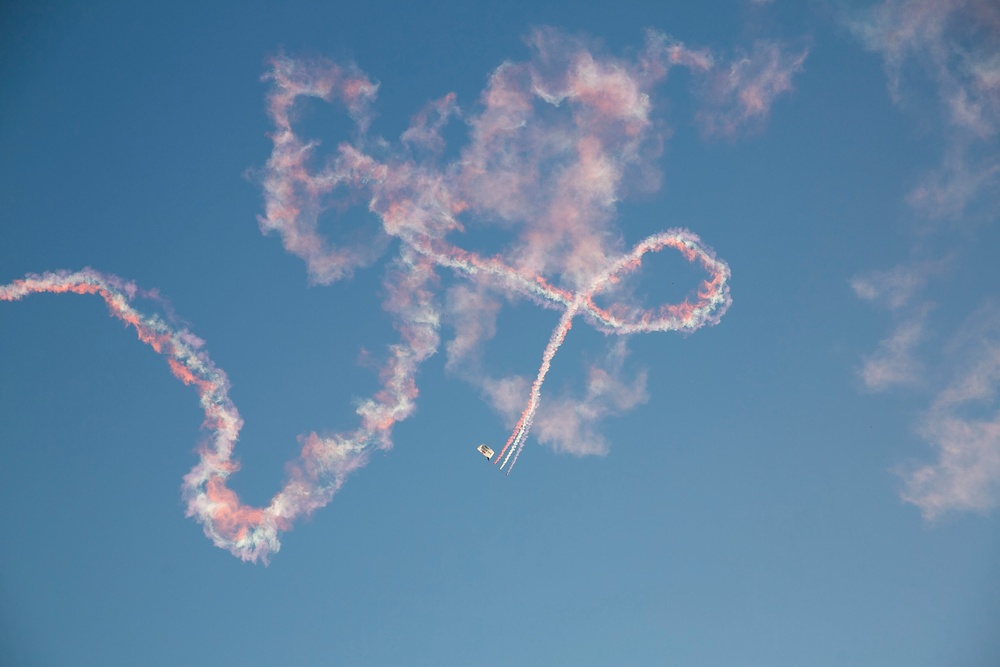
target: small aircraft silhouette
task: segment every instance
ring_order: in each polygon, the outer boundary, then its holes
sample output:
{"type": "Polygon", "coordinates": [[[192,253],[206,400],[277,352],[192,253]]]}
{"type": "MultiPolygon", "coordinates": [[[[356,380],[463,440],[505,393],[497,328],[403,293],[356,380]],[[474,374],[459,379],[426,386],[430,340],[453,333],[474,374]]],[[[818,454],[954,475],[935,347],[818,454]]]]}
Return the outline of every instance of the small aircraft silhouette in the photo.
{"type": "Polygon", "coordinates": [[[494,450],[485,444],[482,444],[477,447],[478,451],[489,460],[491,459],[494,454],[494,450]]]}

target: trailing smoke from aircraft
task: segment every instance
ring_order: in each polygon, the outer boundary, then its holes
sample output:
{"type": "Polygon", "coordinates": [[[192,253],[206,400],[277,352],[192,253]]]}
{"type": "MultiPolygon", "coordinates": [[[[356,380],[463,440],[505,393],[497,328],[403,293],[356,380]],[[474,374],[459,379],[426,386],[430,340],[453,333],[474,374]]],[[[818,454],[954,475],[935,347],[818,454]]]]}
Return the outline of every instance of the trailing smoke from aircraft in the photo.
{"type": "Polygon", "coordinates": [[[514,430],[497,459],[501,468],[510,463],[507,469],[508,474],[518,460],[539,405],[541,388],[554,356],[563,342],[577,313],[583,308],[585,314],[607,333],[626,334],[674,330],[693,331],[707,324],[716,324],[729,304],[727,281],[730,275],[728,266],[713,255],[712,251],[700,245],[698,237],[684,230],[672,230],[647,238],[596,278],[587,290],[579,292],[568,306],[552,334],[543,354],[542,363],[532,387],[528,402],[514,430]],[[658,312],[645,311],[614,316],[615,306],[607,311],[597,308],[592,298],[609,285],[620,281],[622,275],[640,268],[642,256],[649,252],[656,252],[667,247],[677,249],[690,261],[699,260],[712,279],[703,281],[694,303],[686,300],[679,304],[663,306],[658,312]]]}
{"type": "MultiPolygon", "coordinates": [[[[272,154],[259,175],[264,194],[263,233],[278,233],[286,250],[304,259],[311,282],[327,285],[375,262],[394,245],[398,253],[386,263],[384,306],[401,338],[388,348],[376,394],[358,403],[358,427],[327,436],[303,435],[300,457],[288,466],[288,481],[264,508],[245,505],[227,483],[238,467],[232,456],[243,421],[229,397],[227,375],[213,364],[196,335],[135,308],[136,285],[89,269],[29,276],[0,287],[0,300],[14,301],[35,293],[95,294],[106,302],[112,315],[136,329],[140,340],[165,357],[174,375],[198,392],[208,436],[182,486],[188,515],[200,522],[213,543],[244,560],[266,562],[280,547],[279,535],[302,517],[329,503],[348,475],[366,464],[373,450],[392,448],[392,427],[413,414],[418,393],[416,375],[420,365],[437,351],[450,300],[439,298],[442,267],[475,287],[463,304],[463,317],[480,313],[485,323],[495,311],[492,298],[523,299],[561,312],[510,438],[494,461],[509,473],[519,458],[542,404],[542,388],[553,360],[577,317],[605,333],[625,336],[658,331],[690,332],[717,323],[729,306],[729,268],[695,234],[679,228],[651,235],[626,252],[612,226],[616,205],[628,187],[656,188],[660,176],[653,162],[661,152],[662,135],[652,117],[651,89],[677,65],[705,75],[717,68],[711,55],[650,32],[643,49],[631,60],[595,55],[585,41],[541,28],[528,39],[535,56],[526,63],[505,62],[492,75],[474,114],[462,110],[451,93],[418,112],[396,146],[369,134],[378,85],[354,66],[276,56],[264,78],[272,83],[266,106],[274,126],[272,154]],[[681,302],[643,310],[630,296],[624,278],[640,269],[644,256],[669,248],[702,268],[707,277],[681,302]],[[341,104],[355,123],[355,137],[338,145],[324,163],[315,156],[318,142],[299,138],[293,127],[297,102],[304,96],[341,104]],[[382,225],[367,242],[341,248],[319,233],[319,215],[363,200],[382,225]],[[449,239],[470,224],[497,224],[512,236],[506,252],[487,257],[459,247],[449,239]],[[442,129],[456,117],[468,127],[469,141],[454,160],[444,162],[442,129]]],[[[492,333],[489,326],[455,333],[462,345],[448,345],[449,363],[499,408],[497,387],[515,385],[470,371],[469,358],[492,333]]]]}
{"type": "MultiPolygon", "coordinates": [[[[409,309],[398,322],[406,347],[414,338],[411,326],[439,320],[440,313],[428,298],[420,309],[412,304],[413,288],[422,293],[430,287],[412,276],[410,267],[434,265],[447,268],[507,297],[523,296],[544,307],[564,310],[545,350],[526,405],[508,441],[494,462],[510,472],[519,457],[540,404],[542,386],[554,357],[578,314],[607,334],[624,335],[657,331],[692,331],[717,322],[729,305],[729,268],[691,232],[679,229],[652,235],[623,255],[610,231],[614,210],[628,174],[654,181],[658,176],[650,160],[659,155],[661,139],[652,120],[649,90],[677,65],[705,74],[714,68],[713,58],[651,31],[635,61],[595,57],[583,41],[550,29],[538,29],[527,40],[537,55],[531,62],[506,63],[496,70],[481,97],[481,113],[465,118],[471,139],[456,160],[441,167],[435,157],[445,144],[440,132],[451,117],[463,115],[451,93],[416,114],[400,141],[407,148],[380,159],[386,142],[367,138],[377,86],[355,67],[276,57],[266,78],[274,83],[268,106],[274,126],[274,149],[263,176],[266,203],[261,230],[280,234],[286,249],[304,259],[313,282],[330,283],[375,260],[372,250],[385,244],[338,248],[317,233],[318,216],[337,202],[368,198],[369,210],[380,218],[384,235],[399,240],[403,255],[394,263],[395,279],[386,281],[389,305],[404,303],[409,309]],[[593,298],[621,285],[622,277],[640,267],[644,254],[672,248],[708,272],[695,297],[651,312],[623,305],[598,308],[593,298]],[[356,124],[357,139],[339,145],[324,167],[310,172],[318,142],[301,140],[292,127],[292,113],[298,97],[313,97],[343,104],[356,124]],[[463,213],[481,222],[496,222],[515,235],[508,254],[486,258],[451,244],[445,236],[464,231],[463,213]],[[411,156],[421,150],[432,153],[421,162],[411,156]]],[[[489,396],[493,380],[465,374],[489,396]]],[[[473,335],[463,345],[475,348],[481,341],[473,335]]],[[[437,328],[416,339],[437,338],[437,328]]]]}
{"type": "MultiPolygon", "coordinates": [[[[139,312],[131,303],[139,291],[134,284],[87,269],[76,272],[52,272],[28,277],[0,287],[0,301],[15,301],[35,293],[66,293],[98,295],[105,301],[112,315],[135,329],[140,340],[165,357],[173,374],[184,383],[196,387],[204,414],[203,427],[209,434],[199,451],[199,461],[185,477],[182,488],[188,514],[202,523],[205,533],[213,542],[245,560],[264,559],[279,548],[278,531],[288,529],[293,518],[288,510],[287,497],[303,494],[303,482],[294,476],[266,509],[251,508],[240,503],[235,493],[226,487],[227,477],[239,469],[231,456],[244,421],[228,396],[229,382],[226,374],[215,366],[202,348],[203,342],[185,329],[175,329],[160,317],[139,312]]],[[[330,465],[324,482],[318,490],[331,494],[350,470],[363,463],[363,452],[342,447],[335,465],[330,465]]]]}

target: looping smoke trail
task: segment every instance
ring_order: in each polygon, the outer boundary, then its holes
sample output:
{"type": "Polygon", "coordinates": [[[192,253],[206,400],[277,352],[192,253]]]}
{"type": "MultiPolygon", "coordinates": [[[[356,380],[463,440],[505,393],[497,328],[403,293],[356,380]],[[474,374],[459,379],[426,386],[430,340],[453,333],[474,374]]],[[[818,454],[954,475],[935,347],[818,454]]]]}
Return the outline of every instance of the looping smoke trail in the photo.
{"type": "Polygon", "coordinates": [[[353,430],[322,437],[314,433],[301,436],[301,457],[288,466],[288,480],[266,507],[248,507],[226,483],[239,466],[231,456],[243,422],[229,397],[227,376],[211,362],[199,338],[131,305],[138,291],[134,284],[90,270],[36,274],[0,287],[0,301],[15,301],[35,292],[93,294],[103,297],[113,316],[135,328],[140,340],[165,357],[174,376],[197,389],[209,436],[181,487],[189,516],[196,518],[214,544],[245,560],[266,562],[280,548],[279,533],[289,530],[297,519],[327,505],[350,473],[365,465],[372,449],[390,449],[392,427],[415,412],[417,370],[438,349],[442,316],[437,268],[448,268],[476,282],[563,312],[544,352],[524,410],[496,462],[510,472],[524,446],[540,404],[542,387],[553,359],[578,315],[607,335],[695,329],[717,323],[729,305],[729,267],[689,231],[677,229],[652,235],[623,254],[609,225],[628,176],[653,188],[657,177],[651,162],[659,153],[660,137],[650,116],[649,89],[677,65],[702,73],[712,67],[711,57],[651,32],[634,61],[595,56],[583,41],[541,28],[528,40],[536,55],[531,62],[505,63],[495,71],[481,99],[481,113],[464,115],[450,93],[415,115],[394,153],[386,140],[367,136],[378,86],[355,67],[276,56],[264,78],[273,82],[267,109],[274,124],[273,149],[262,177],[266,208],[258,220],[263,233],[278,232],[286,249],[305,260],[311,281],[325,285],[375,261],[395,238],[400,248],[385,277],[385,304],[400,336],[380,369],[381,389],[358,405],[359,425],[353,430]],[[708,275],[691,298],[645,311],[622,302],[602,307],[593,301],[640,268],[644,255],[670,247],[691,262],[698,262],[708,275]],[[296,101],[302,96],[340,102],[357,125],[354,143],[342,142],[323,167],[313,168],[316,142],[299,139],[292,127],[296,101]],[[369,208],[381,221],[381,237],[367,244],[338,248],[318,232],[319,216],[333,204],[332,195],[345,192],[352,198],[364,192],[369,208]],[[455,246],[445,237],[463,231],[462,214],[502,225],[517,234],[507,253],[487,258],[455,246]],[[441,130],[451,117],[461,117],[469,127],[470,143],[452,163],[440,164],[441,130]]]}
{"type": "Polygon", "coordinates": [[[642,332],[677,330],[692,330],[717,322],[730,302],[727,285],[730,274],[729,267],[715,257],[711,251],[701,246],[698,237],[684,230],[674,230],[652,236],[639,243],[632,252],[624,256],[596,278],[587,290],[579,292],[568,306],[555,329],[543,354],[542,363],[532,387],[528,403],[516,427],[496,460],[502,468],[510,461],[507,474],[511,471],[523,447],[539,404],[541,388],[554,356],[572,325],[572,320],[582,306],[586,313],[610,333],[628,334],[642,332]],[[643,254],[657,251],[666,247],[675,247],[690,261],[697,258],[712,276],[711,280],[703,281],[695,304],[686,300],[679,304],[663,306],[658,312],[646,311],[628,321],[627,316],[616,317],[613,312],[618,309],[613,306],[608,312],[599,308],[593,303],[593,297],[609,285],[620,280],[623,274],[639,269],[643,254]]]}
{"type": "MultiPolygon", "coordinates": [[[[380,218],[385,235],[398,239],[405,251],[418,253],[434,264],[493,284],[504,293],[522,295],[543,306],[564,311],[545,349],[524,410],[496,462],[511,471],[524,445],[540,403],[541,389],[552,361],[578,313],[607,335],[676,330],[691,331],[718,321],[730,303],[728,291],[729,268],[687,230],[673,230],[650,236],[625,255],[608,246],[606,227],[627,168],[645,168],[646,154],[657,153],[647,90],[677,64],[701,73],[712,67],[711,57],[651,32],[635,62],[596,58],[581,41],[541,28],[528,40],[537,52],[536,62],[504,64],[495,72],[482,96],[483,112],[466,118],[472,139],[457,161],[436,169],[432,159],[420,163],[400,151],[383,160],[365,151],[369,106],[378,87],[355,68],[346,69],[336,65],[276,58],[268,78],[276,85],[270,97],[270,114],[275,125],[274,148],[264,179],[267,206],[261,229],[279,231],[288,250],[304,258],[313,281],[327,283],[372,259],[369,255],[334,247],[316,233],[318,215],[326,206],[324,198],[338,188],[367,192],[370,210],[380,218]],[[593,298],[640,267],[643,255],[670,247],[690,261],[698,261],[709,275],[694,299],[639,312],[617,304],[601,309],[593,298]],[[359,128],[356,143],[341,143],[324,168],[310,172],[314,143],[295,136],[288,116],[299,96],[342,101],[359,128]],[[456,217],[466,211],[526,228],[509,255],[485,258],[451,244],[445,237],[464,228],[456,217]],[[535,109],[538,104],[569,109],[564,120],[545,120],[535,109]],[[557,287],[546,274],[560,275],[569,286],[557,287]]],[[[404,145],[438,151],[445,145],[440,132],[450,116],[461,115],[452,93],[419,112],[401,138],[404,145]]],[[[406,297],[402,286],[386,283],[392,300],[406,297]]],[[[370,142],[384,148],[385,140],[370,142]]]]}

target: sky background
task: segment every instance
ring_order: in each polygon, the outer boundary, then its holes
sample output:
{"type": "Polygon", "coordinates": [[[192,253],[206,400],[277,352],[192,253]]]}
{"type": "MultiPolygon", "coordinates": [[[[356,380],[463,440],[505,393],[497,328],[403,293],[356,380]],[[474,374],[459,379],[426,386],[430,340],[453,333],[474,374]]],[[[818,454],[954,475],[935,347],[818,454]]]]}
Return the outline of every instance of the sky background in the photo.
{"type": "MultiPolygon", "coordinates": [[[[375,264],[329,286],[311,285],[302,261],[260,232],[262,170],[270,155],[267,60],[276,54],[354,63],[380,84],[370,133],[394,145],[423,105],[452,91],[469,114],[498,65],[532,58],[525,40],[538,25],[592,38],[595,57],[633,59],[648,27],[714,55],[716,66],[704,77],[679,68],[652,89],[653,117],[663,138],[660,189],[623,195],[611,225],[626,247],[663,228],[691,228],[731,266],[732,306],[714,328],[633,336],[621,371],[628,380],[645,372],[647,401],[595,425],[609,447],[605,456],[574,456],[530,439],[515,471],[506,477],[474,451],[481,441],[500,449],[513,424],[446,366],[447,322],[440,351],[420,368],[418,411],[393,430],[395,446],[352,475],[330,504],[286,533],[270,565],[244,563],[210,543],[184,511],[179,488],[202,434],[198,398],[94,296],[39,295],[0,305],[0,663],[15,665],[215,664],[388,665],[1000,665],[1000,418],[994,398],[1000,379],[1000,243],[997,132],[1000,128],[1000,12],[989,2],[507,2],[361,3],[4,3],[0,16],[0,285],[39,271],[88,267],[159,290],[175,319],[205,340],[246,423],[235,452],[243,467],[230,484],[248,504],[265,505],[282,484],[300,434],[354,428],[356,400],[377,390],[379,376],[359,358],[398,339],[383,305],[385,274],[399,241],[375,264]],[[747,91],[765,92],[751,114],[747,91]]],[[[482,361],[489,373],[533,377],[558,314],[522,300],[504,303],[482,361]]],[[[582,395],[588,367],[616,343],[579,319],[555,359],[542,401],[582,395]]],[[[675,282],[702,276],[666,250],[645,261],[635,291],[650,305],[677,298],[675,282]]],[[[326,150],[351,136],[342,106],[303,102],[296,129],[326,150]]],[[[473,226],[448,238],[465,249],[494,253],[507,241],[494,228],[473,226]]],[[[342,215],[323,214],[320,230],[336,238],[339,226],[379,225],[363,204],[342,215]]],[[[453,120],[444,156],[453,160],[467,139],[463,120],[453,120]]],[[[441,294],[465,280],[441,268],[441,294]]]]}

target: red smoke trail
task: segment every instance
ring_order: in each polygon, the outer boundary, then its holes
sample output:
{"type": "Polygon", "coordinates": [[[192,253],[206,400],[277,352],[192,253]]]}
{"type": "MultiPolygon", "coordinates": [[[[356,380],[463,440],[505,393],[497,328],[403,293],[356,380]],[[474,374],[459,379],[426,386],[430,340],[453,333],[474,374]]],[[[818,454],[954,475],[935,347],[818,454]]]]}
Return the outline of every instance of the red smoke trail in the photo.
{"type": "MultiPolygon", "coordinates": [[[[265,508],[245,506],[226,481],[240,466],[231,456],[243,422],[229,397],[227,376],[214,365],[196,337],[130,305],[137,292],[133,284],[89,270],[31,276],[0,287],[0,300],[12,301],[37,292],[101,295],[114,315],[136,329],[140,340],[165,356],[174,375],[198,391],[208,436],[182,486],[188,514],[200,522],[211,541],[244,560],[265,560],[280,548],[279,533],[289,530],[298,518],[328,504],[347,476],[367,462],[371,448],[390,449],[392,427],[413,413],[418,392],[415,376],[421,364],[438,350],[442,316],[438,267],[466,276],[479,290],[526,298],[544,307],[562,310],[516,426],[496,462],[511,472],[539,410],[545,377],[577,314],[604,333],[623,335],[656,331],[691,331],[717,322],[729,305],[729,268],[686,229],[653,234],[625,254],[611,223],[627,183],[654,188],[658,177],[654,162],[663,139],[651,117],[650,89],[676,65],[702,74],[714,68],[712,57],[651,32],[633,61],[595,55],[584,41],[544,28],[531,34],[532,61],[504,64],[493,73],[476,114],[462,113],[451,93],[417,113],[398,146],[367,134],[378,86],[355,67],[277,57],[264,78],[272,82],[267,108],[274,125],[273,150],[261,177],[266,204],[259,223],[263,233],[278,232],[286,249],[305,260],[311,281],[330,284],[371,263],[395,240],[399,251],[386,270],[384,307],[391,315],[400,340],[390,346],[380,371],[381,389],[357,407],[358,427],[323,438],[314,433],[301,436],[301,457],[290,465],[288,480],[265,508]],[[670,247],[708,273],[694,297],[646,311],[630,304],[621,279],[640,268],[643,255],[670,247]],[[356,125],[356,139],[339,145],[323,166],[315,166],[316,141],[302,141],[293,130],[294,104],[303,96],[342,103],[356,125]],[[345,248],[334,245],[319,232],[319,215],[357,200],[360,193],[382,225],[373,241],[345,248]],[[447,238],[464,230],[461,215],[472,216],[479,224],[498,223],[514,237],[504,253],[487,258],[459,247],[447,238]],[[453,162],[442,163],[436,153],[445,145],[440,130],[454,116],[468,124],[470,142],[453,162]],[[616,303],[600,308],[593,299],[614,288],[616,303]]],[[[495,311],[488,297],[466,299],[459,316],[490,318],[495,311]]],[[[458,363],[489,334],[486,326],[462,332],[464,347],[448,361],[458,363]]],[[[501,381],[465,372],[500,410],[501,381]]]]}

